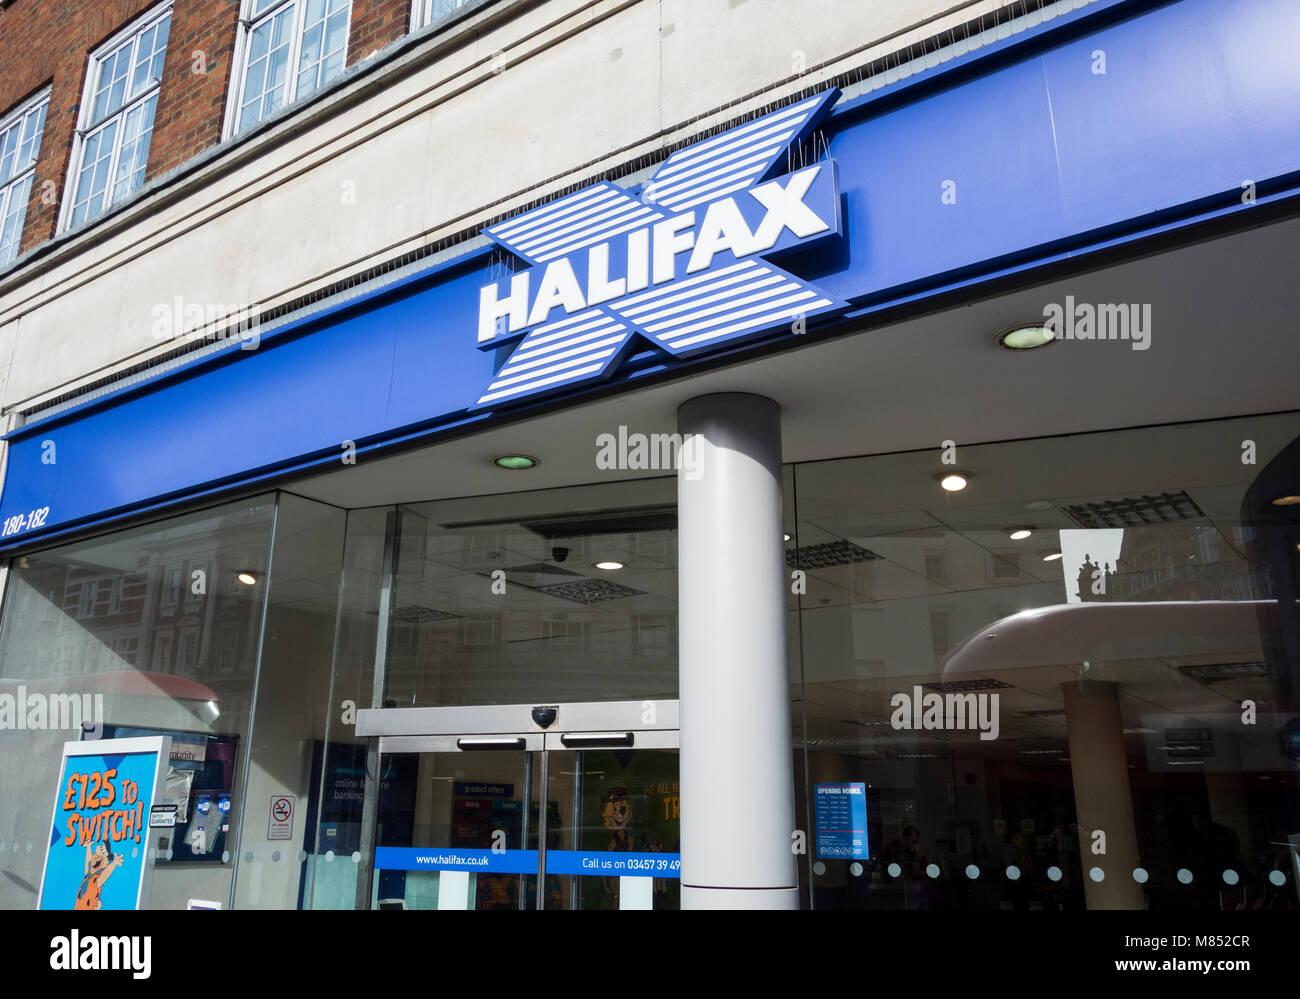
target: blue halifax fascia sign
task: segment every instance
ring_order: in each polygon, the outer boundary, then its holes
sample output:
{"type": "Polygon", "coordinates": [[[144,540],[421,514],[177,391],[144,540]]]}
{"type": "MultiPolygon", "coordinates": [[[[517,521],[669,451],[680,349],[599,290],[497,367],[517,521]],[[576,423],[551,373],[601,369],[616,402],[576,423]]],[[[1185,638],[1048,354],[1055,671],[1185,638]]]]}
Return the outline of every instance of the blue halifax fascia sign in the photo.
{"type": "MultiPolygon", "coordinates": [[[[1300,197],[1300,91],[1291,39],[1300,36],[1300,3],[1276,0],[1240,5],[1206,1],[1102,0],[848,101],[828,89],[671,153],[644,185],[593,183],[485,228],[491,244],[262,335],[258,350],[227,349],[10,433],[0,514],[0,552],[25,548],[114,520],[339,468],[342,442],[355,442],[359,459],[481,428],[547,407],[575,404],[599,391],[689,374],[700,366],[868,327],[901,308],[1019,274],[1028,282],[1044,266],[1300,197]],[[1095,73],[1097,50],[1106,53],[1106,73],[1095,73]]],[[[865,386],[888,371],[829,372],[865,386]]]]}

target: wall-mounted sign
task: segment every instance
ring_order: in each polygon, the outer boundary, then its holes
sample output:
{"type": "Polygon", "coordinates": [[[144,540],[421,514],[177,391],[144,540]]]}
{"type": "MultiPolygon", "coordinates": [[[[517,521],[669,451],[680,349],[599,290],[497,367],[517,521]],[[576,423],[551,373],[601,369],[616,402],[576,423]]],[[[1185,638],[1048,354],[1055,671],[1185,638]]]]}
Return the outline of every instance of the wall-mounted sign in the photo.
{"type": "Polygon", "coordinates": [[[828,783],[815,785],[814,803],[816,830],[816,857],[823,859],[868,859],[866,785],[863,781],[847,783],[828,783]]]}
{"type": "Polygon", "coordinates": [[[271,795],[270,800],[268,830],[268,840],[287,840],[292,839],[293,821],[296,799],[295,795],[271,795]]]}
{"type": "Polygon", "coordinates": [[[829,90],[672,153],[641,188],[625,189],[608,182],[594,184],[485,229],[483,233],[527,266],[480,289],[478,343],[484,350],[523,337],[473,408],[496,407],[609,377],[638,339],[679,358],[705,353],[779,329],[797,335],[810,318],[847,307],[837,297],[773,264],[766,258],[843,233],[837,166],[830,158],[797,166],[794,152],[838,99],[839,90],[829,90]]]}
{"type": "Polygon", "coordinates": [[[155,802],[162,798],[170,741],[167,736],[65,743],[63,752],[38,902],[39,909],[137,909],[147,897],[152,868],[147,827],[155,802]]]}

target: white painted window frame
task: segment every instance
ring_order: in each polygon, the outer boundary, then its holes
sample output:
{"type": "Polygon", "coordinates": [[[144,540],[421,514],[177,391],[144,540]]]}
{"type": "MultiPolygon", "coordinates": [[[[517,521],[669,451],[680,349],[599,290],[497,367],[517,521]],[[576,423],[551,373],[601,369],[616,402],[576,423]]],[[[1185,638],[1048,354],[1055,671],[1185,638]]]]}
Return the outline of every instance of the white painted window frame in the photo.
{"type": "MultiPolygon", "coordinates": [[[[410,24],[410,31],[414,32],[435,23],[433,16],[433,6],[439,0],[413,0],[410,24]]],[[[456,9],[468,6],[475,0],[461,0],[456,9]]],[[[436,20],[440,21],[451,15],[446,14],[436,20]]]]}
{"type": "MultiPolygon", "coordinates": [[[[131,22],[94,50],[88,59],[74,138],[60,208],[57,232],[62,233],[71,227],[71,220],[86,148],[86,139],[91,130],[90,118],[101,61],[129,39],[134,38],[130,66],[134,66],[140,38],[149,28],[173,12],[174,0],[165,0],[131,22]]],[[[89,222],[108,213],[113,208],[112,191],[121,153],[124,122],[130,112],[159,92],[162,82],[160,77],[155,79],[138,94],[123,104],[117,111],[94,124],[95,131],[105,128],[110,120],[117,119],[121,122],[114,140],[114,149],[110,160],[106,192],[107,202],[101,211],[84,221],[89,222]]]]}
{"type": "MultiPolygon", "coordinates": [[[[12,195],[26,182],[29,175],[34,176],[40,152],[44,129],[48,123],[48,107],[52,88],[46,86],[0,118],[0,133],[17,124],[20,129],[27,117],[45,105],[46,111],[40,134],[35,139],[35,157],[27,167],[13,175],[0,189],[0,226],[9,212],[12,195]]],[[[26,207],[25,206],[18,222],[18,234],[13,260],[21,254],[22,232],[26,222],[26,207]]],[[[0,260],[0,268],[13,261],[0,260]]]]}
{"type": "MultiPolygon", "coordinates": [[[[278,0],[260,14],[253,15],[255,0],[241,0],[239,22],[232,66],[232,74],[222,131],[222,141],[228,140],[239,134],[237,130],[239,111],[243,104],[244,90],[247,74],[247,61],[250,49],[249,42],[253,29],[257,26],[280,13],[285,7],[294,6],[293,22],[286,71],[286,95],[281,111],[298,101],[298,66],[305,26],[306,0],[278,0]]],[[[345,70],[351,43],[351,20],[355,0],[350,0],[349,6],[348,27],[343,48],[343,63],[345,70]]]]}

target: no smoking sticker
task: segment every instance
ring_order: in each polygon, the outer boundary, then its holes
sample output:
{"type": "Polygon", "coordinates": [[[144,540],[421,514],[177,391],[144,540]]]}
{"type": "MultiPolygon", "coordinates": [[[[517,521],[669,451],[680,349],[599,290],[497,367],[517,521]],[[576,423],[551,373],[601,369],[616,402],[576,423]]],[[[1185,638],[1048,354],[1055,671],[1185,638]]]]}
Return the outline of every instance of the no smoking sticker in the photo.
{"type": "Polygon", "coordinates": [[[292,838],[293,818],[296,796],[292,795],[272,795],[270,801],[268,835],[268,840],[288,840],[292,838]]]}

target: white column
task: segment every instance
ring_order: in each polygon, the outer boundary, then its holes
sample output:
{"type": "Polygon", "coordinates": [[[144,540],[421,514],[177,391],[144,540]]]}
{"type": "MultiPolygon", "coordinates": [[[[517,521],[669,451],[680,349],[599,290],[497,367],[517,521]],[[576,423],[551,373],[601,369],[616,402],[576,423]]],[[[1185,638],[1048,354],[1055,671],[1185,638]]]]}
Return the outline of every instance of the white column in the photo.
{"type": "Polygon", "coordinates": [[[797,908],[796,856],[791,851],[794,816],[791,729],[785,641],[785,587],[779,406],[769,398],[730,392],[696,398],[678,408],[679,431],[688,442],[678,475],[680,647],[681,900],[683,908],[797,908]]]}

